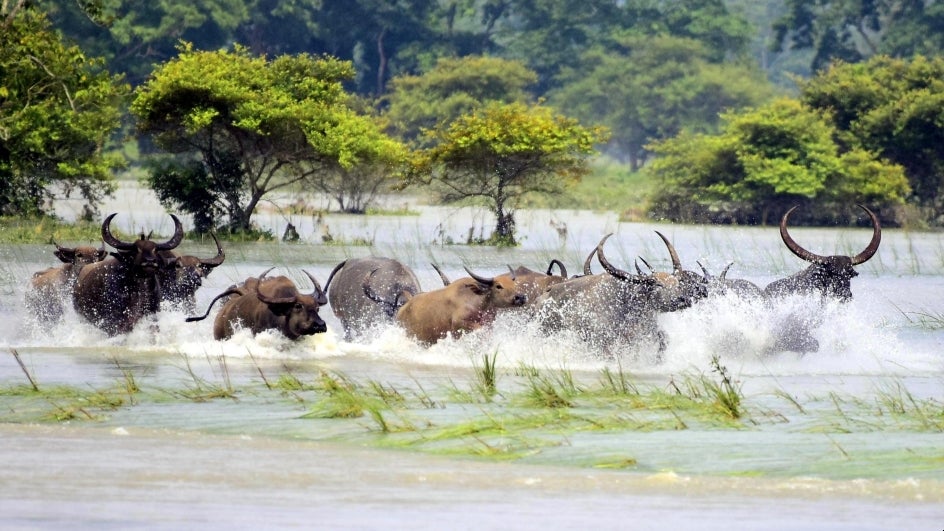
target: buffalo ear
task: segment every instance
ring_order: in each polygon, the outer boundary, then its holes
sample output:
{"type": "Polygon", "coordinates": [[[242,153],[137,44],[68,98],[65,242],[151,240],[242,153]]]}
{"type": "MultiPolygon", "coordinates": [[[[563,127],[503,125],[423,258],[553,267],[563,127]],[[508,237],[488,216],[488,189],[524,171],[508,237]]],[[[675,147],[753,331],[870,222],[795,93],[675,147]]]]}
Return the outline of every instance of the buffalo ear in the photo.
{"type": "Polygon", "coordinates": [[[97,250],[96,255],[96,261],[101,261],[105,259],[108,255],[109,253],[103,248],[101,248],[97,250]]]}
{"type": "Polygon", "coordinates": [[[474,281],[466,284],[467,288],[477,295],[483,295],[487,294],[490,290],[492,286],[481,283],[481,282],[474,281]]]}

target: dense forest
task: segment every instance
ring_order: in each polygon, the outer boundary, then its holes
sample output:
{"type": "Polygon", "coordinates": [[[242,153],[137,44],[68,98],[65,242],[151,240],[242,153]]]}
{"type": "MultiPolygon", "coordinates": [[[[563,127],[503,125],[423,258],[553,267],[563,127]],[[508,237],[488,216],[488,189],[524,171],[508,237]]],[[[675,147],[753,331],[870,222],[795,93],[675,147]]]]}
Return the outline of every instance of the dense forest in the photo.
{"type": "Polygon", "coordinates": [[[127,163],[146,168],[147,181],[166,205],[197,214],[198,229],[250,230],[253,207],[270,191],[301,182],[336,199],[340,210],[363,212],[379,191],[420,187],[443,202],[480,201],[496,214],[495,242],[514,242],[513,212],[529,194],[562,194],[589,172],[593,157],[604,155],[658,183],[648,213],[662,220],[769,224],[795,203],[809,203],[807,223],[833,222],[855,202],[868,202],[888,224],[944,226],[944,4],[931,0],[763,0],[386,0],[214,0],[133,2],[129,0],[4,0],[0,16],[0,214],[41,215],[55,193],[82,193],[93,213],[96,202],[114,186],[110,175],[127,163]],[[141,153],[132,161],[114,147],[124,133],[137,141],[141,153]]]}

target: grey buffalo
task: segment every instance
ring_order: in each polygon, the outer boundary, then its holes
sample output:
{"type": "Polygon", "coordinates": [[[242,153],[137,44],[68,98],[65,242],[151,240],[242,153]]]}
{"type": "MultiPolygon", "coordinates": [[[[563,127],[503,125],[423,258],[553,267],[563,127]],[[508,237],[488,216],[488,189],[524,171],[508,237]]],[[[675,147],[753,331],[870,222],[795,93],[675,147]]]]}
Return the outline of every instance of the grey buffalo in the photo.
{"type": "Polygon", "coordinates": [[[157,243],[142,234],[139,240],[128,242],[120,240],[110,232],[110,223],[117,214],[113,213],[104,220],[101,231],[103,241],[116,249],[107,259],[84,266],[78,276],[73,292],[73,304],[78,314],[110,335],[129,332],[139,320],[158,311],[162,297],[160,280],[161,270],[165,263],[160,253],[172,250],[180,244],[183,238],[182,226],[177,216],[171,215],[175,228],[173,236],[165,242],[157,243]]]}
{"type": "Polygon", "coordinates": [[[347,340],[358,339],[377,325],[393,323],[397,311],[409,298],[421,292],[420,284],[414,272],[406,265],[394,259],[381,257],[366,257],[349,259],[337,265],[330,274],[325,286],[333,313],[340,320],[347,340]],[[365,278],[369,278],[369,290],[374,294],[374,298],[367,297],[363,285],[365,278]]]}
{"type": "Polygon", "coordinates": [[[205,259],[190,255],[182,255],[173,250],[162,251],[158,252],[164,260],[164,266],[160,270],[161,292],[162,300],[181,307],[185,310],[191,312],[195,309],[195,293],[202,285],[203,281],[213,270],[224,262],[225,254],[216,236],[211,234],[217,249],[215,257],[205,259]]]}
{"type": "Polygon", "coordinates": [[[27,289],[25,300],[28,308],[32,314],[43,321],[52,322],[59,321],[63,314],[63,304],[66,299],[71,300],[73,287],[80,271],[85,266],[105,259],[109,255],[104,247],[79,246],[72,248],[63,247],[54,242],[56,249],[53,254],[64,264],[56,267],[52,267],[34,274],[27,289]]]}
{"type": "MultiPolygon", "coordinates": [[[[688,279],[669,274],[631,274],[614,266],[606,259],[602,246],[611,235],[607,235],[599,243],[594,251],[606,273],[580,276],[549,287],[536,303],[538,307],[538,318],[543,329],[548,332],[570,331],[581,339],[605,352],[609,352],[620,346],[633,346],[648,340],[657,343],[659,353],[665,348],[664,334],[658,329],[657,318],[659,313],[686,309],[707,292],[704,288],[687,291],[688,279]]],[[[682,270],[674,249],[667,239],[663,238],[678,270],[682,270]]]]}
{"type": "Polygon", "coordinates": [[[267,330],[276,330],[289,339],[295,340],[303,336],[327,332],[327,326],[319,314],[319,309],[328,302],[324,292],[315,278],[306,271],[303,271],[313,284],[313,292],[309,294],[302,294],[291,280],[285,276],[267,277],[268,270],[258,277],[251,277],[240,285],[231,287],[213,299],[204,316],[187,318],[187,323],[204,319],[217,301],[224,299],[225,303],[218,313],[214,321],[214,338],[218,340],[228,339],[240,328],[251,330],[254,335],[267,330]]]}

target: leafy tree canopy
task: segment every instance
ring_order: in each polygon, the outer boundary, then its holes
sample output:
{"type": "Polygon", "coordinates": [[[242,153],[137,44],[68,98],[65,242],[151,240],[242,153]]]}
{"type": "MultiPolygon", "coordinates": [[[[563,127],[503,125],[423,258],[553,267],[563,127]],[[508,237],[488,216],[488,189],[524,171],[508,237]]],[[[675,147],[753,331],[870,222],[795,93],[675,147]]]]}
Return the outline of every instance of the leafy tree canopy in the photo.
{"type": "Polygon", "coordinates": [[[129,90],[120,77],[108,75],[101,60],[88,58],[78,47],[66,44],[51,27],[45,15],[20,3],[5,4],[0,12],[0,152],[0,213],[7,215],[33,215],[46,213],[49,201],[59,192],[67,195],[79,193],[87,202],[89,214],[93,213],[97,203],[114,189],[112,172],[125,164],[121,156],[104,152],[106,141],[119,124],[119,106],[129,90]]]}
{"type": "MultiPolygon", "coordinates": [[[[229,216],[229,228],[241,231],[251,229],[250,218],[257,204],[267,193],[310,178],[321,172],[367,163],[400,161],[405,155],[400,144],[383,135],[376,122],[352,110],[341,82],[354,76],[351,63],[330,57],[316,57],[305,54],[295,56],[283,55],[272,60],[251,55],[245,48],[237,47],[232,51],[205,52],[195,51],[190,44],[183,46],[178,57],[158,67],[151,79],[137,89],[131,109],[137,118],[139,131],[153,135],[158,146],[171,153],[198,159],[207,173],[215,207],[229,216]]],[[[175,203],[185,207],[184,198],[174,198],[175,203]]],[[[180,171],[184,177],[192,172],[180,171]]]]}
{"type": "Polygon", "coordinates": [[[484,56],[468,56],[461,58],[440,58],[434,67],[424,74],[416,76],[408,75],[395,78],[391,83],[391,91],[385,99],[388,105],[385,115],[390,122],[392,128],[400,137],[415,141],[421,138],[423,129],[431,129],[439,123],[447,123],[489,101],[510,102],[529,100],[526,88],[537,81],[536,74],[519,62],[484,56]]]}
{"type": "Polygon", "coordinates": [[[431,183],[443,202],[449,203],[468,200],[484,203],[497,216],[496,228],[491,238],[493,243],[515,245],[514,210],[526,194],[559,194],[569,185],[580,179],[588,170],[588,157],[594,153],[594,146],[606,140],[607,132],[601,127],[583,127],[575,120],[555,113],[548,107],[517,102],[509,103],[492,102],[430,132],[433,146],[423,151],[416,159],[413,182],[431,183]]]}
{"type": "Polygon", "coordinates": [[[872,153],[860,147],[841,149],[834,140],[836,132],[829,120],[818,111],[805,108],[799,100],[783,98],[756,109],[723,115],[722,131],[718,135],[686,134],[656,143],[650,147],[659,155],[647,170],[665,184],[654,201],[653,213],[673,220],[751,223],[773,222],[794,204],[815,202],[816,209],[806,209],[810,220],[822,221],[847,210],[848,205],[857,202],[869,204],[879,210],[901,204],[910,191],[903,167],[880,160],[872,153]]]}
{"type": "Polygon", "coordinates": [[[936,223],[944,223],[944,57],[928,58],[918,56],[911,60],[896,59],[885,56],[877,56],[865,62],[856,64],[836,63],[819,75],[801,84],[801,99],[810,107],[828,113],[839,132],[843,145],[860,145],[904,167],[907,174],[917,203],[929,209],[930,218],[936,218],[936,223]]]}
{"type": "Polygon", "coordinates": [[[609,50],[597,49],[583,55],[580,68],[566,71],[561,75],[561,89],[551,94],[550,102],[584,121],[604,124],[613,131],[609,150],[620,159],[628,159],[634,171],[643,165],[649,154],[645,147],[650,141],[674,136],[683,130],[710,132],[718,122],[718,114],[727,109],[757,104],[770,98],[774,90],[758,69],[734,64],[710,62],[713,52],[699,41],[668,36],[645,37],[626,35],[619,39],[620,47],[609,50]]]}

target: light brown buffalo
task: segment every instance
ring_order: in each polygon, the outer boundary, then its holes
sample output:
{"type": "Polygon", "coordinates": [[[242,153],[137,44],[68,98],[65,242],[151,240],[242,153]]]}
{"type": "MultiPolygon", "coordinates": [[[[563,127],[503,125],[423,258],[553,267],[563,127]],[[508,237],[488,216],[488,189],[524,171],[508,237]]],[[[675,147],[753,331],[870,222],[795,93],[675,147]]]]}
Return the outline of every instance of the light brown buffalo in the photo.
{"type": "Polygon", "coordinates": [[[74,248],[63,247],[54,242],[56,249],[53,254],[64,264],[57,267],[52,267],[34,274],[30,281],[25,297],[27,306],[36,317],[43,321],[55,322],[62,318],[64,301],[71,298],[71,292],[81,269],[85,266],[103,260],[107,257],[107,252],[104,247],[79,246],[74,248]]]}
{"type": "Polygon", "coordinates": [[[277,330],[289,339],[295,340],[302,336],[327,332],[327,326],[319,314],[320,307],[326,305],[328,301],[320,285],[314,277],[306,271],[303,271],[313,283],[313,292],[309,295],[300,293],[293,282],[286,276],[266,277],[268,270],[258,277],[251,277],[240,285],[231,287],[213,299],[203,316],[186,318],[188,323],[205,319],[214,303],[221,299],[227,299],[214,320],[214,338],[218,340],[228,339],[240,328],[249,329],[254,335],[266,330],[277,330]]]}
{"type": "MultiPolygon", "coordinates": [[[[523,306],[528,300],[513,276],[486,278],[477,275],[465,268],[470,277],[463,277],[439,289],[418,294],[408,299],[396,313],[396,320],[412,338],[425,345],[431,345],[450,335],[457,336],[473,331],[489,324],[494,320],[497,311],[502,309],[523,306]]],[[[374,300],[380,300],[370,288],[369,275],[364,282],[365,295],[374,300]]]]}

